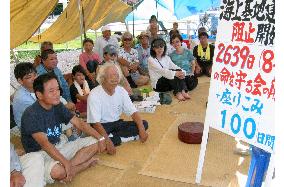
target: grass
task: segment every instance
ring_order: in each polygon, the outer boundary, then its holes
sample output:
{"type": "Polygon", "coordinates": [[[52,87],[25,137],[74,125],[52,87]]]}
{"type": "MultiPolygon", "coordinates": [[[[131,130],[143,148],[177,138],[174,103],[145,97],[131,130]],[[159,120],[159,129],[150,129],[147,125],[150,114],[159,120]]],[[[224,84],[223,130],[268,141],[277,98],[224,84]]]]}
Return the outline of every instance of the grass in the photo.
{"type": "MultiPolygon", "coordinates": [[[[81,48],[81,37],[78,37],[73,40],[69,41],[65,43],[59,44],[54,44],[54,49],[76,49],[81,48]]],[[[34,42],[28,41],[24,43],[16,48],[15,49],[16,51],[29,50],[39,50],[40,46],[40,44],[34,42]]],[[[93,39],[95,42],[95,33],[88,32],[87,34],[86,32],[87,37],[93,39]]],[[[99,36],[102,34],[98,33],[98,37],[99,36]]]]}
{"type": "MultiPolygon", "coordinates": [[[[28,41],[24,43],[16,48],[15,49],[15,54],[18,59],[20,62],[27,61],[33,61],[33,60],[40,52],[40,44],[34,42],[28,41]]],[[[68,50],[79,49],[81,48],[81,37],[77,37],[76,39],[69,41],[65,43],[59,44],[55,44],[53,45],[54,49],[57,53],[60,52],[68,50]]],[[[95,33],[93,32],[87,32],[86,34],[88,38],[90,38],[95,41],[95,33]]],[[[13,56],[11,52],[10,57],[11,62],[13,60],[13,56]]],[[[98,38],[101,34],[102,33],[97,33],[98,38]]]]}

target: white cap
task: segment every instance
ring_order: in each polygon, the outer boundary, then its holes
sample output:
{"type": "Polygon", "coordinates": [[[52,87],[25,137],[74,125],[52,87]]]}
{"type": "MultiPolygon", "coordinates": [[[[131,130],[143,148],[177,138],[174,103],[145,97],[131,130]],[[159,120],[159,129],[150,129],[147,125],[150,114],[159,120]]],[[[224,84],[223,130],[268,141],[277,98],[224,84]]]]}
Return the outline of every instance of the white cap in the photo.
{"type": "Polygon", "coordinates": [[[102,33],[104,31],[111,30],[109,26],[107,25],[106,25],[102,27],[101,29],[102,33]]]}

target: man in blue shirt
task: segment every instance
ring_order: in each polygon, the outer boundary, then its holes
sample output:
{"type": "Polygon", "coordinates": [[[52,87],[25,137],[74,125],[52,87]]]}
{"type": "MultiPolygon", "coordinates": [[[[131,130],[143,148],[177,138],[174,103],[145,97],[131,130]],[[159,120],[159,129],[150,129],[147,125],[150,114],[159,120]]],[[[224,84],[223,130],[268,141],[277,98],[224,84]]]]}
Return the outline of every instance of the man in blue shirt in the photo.
{"type": "MultiPolygon", "coordinates": [[[[37,99],[36,100],[35,94],[33,88],[33,83],[35,79],[37,76],[36,70],[33,65],[33,64],[28,62],[24,62],[16,65],[14,72],[15,77],[20,84],[21,85],[19,89],[16,92],[14,96],[12,105],[14,117],[16,123],[18,128],[15,128],[13,131],[20,135],[21,119],[23,114],[26,108],[33,104],[37,99]]],[[[66,130],[66,134],[68,134],[68,138],[73,140],[74,138],[72,134],[71,124],[67,124],[63,126],[64,130],[66,130]]],[[[65,104],[64,102],[65,107],[72,111],[73,109],[73,103],[69,103],[65,104]]],[[[65,101],[63,100],[65,99],[61,98],[61,102],[65,101]]]]}
{"type": "Polygon", "coordinates": [[[36,71],[32,64],[33,63],[26,62],[25,63],[21,63],[17,64],[14,70],[14,73],[15,77],[20,84],[21,85],[19,89],[16,92],[14,96],[12,106],[13,104],[13,112],[15,121],[18,127],[20,128],[21,124],[21,119],[22,115],[26,108],[32,104],[36,101],[36,98],[33,89],[33,83],[35,79],[37,76],[36,71]]]}
{"type": "MultiPolygon", "coordinates": [[[[36,68],[38,75],[41,75],[46,73],[53,72],[56,76],[62,89],[62,96],[67,102],[72,103],[69,87],[65,79],[64,78],[62,73],[57,66],[58,63],[57,56],[54,50],[50,49],[43,51],[41,55],[42,59],[42,63],[36,68]]],[[[75,109],[75,105],[73,103],[74,107],[75,109]]]]}

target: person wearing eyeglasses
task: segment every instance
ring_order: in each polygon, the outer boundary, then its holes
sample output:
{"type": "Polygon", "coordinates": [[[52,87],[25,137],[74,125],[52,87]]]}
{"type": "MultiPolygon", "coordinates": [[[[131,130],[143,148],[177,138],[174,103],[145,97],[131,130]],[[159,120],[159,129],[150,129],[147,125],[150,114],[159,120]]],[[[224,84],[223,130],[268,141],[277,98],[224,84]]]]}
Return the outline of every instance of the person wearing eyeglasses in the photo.
{"type": "Polygon", "coordinates": [[[151,81],[151,85],[156,92],[167,92],[173,90],[173,93],[179,101],[183,101],[190,98],[186,85],[185,79],[186,71],[181,68],[173,63],[169,56],[166,55],[167,48],[166,43],[163,39],[159,38],[152,41],[150,51],[151,57],[149,57],[148,62],[149,73],[151,81]]]}
{"type": "Polygon", "coordinates": [[[131,33],[129,32],[125,32],[122,36],[122,46],[119,50],[118,55],[118,61],[122,66],[122,70],[124,75],[127,79],[131,87],[131,88],[135,88],[138,86],[146,85],[149,81],[149,77],[145,75],[140,74],[139,71],[139,65],[140,63],[138,57],[138,53],[136,49],[132,48],[133,44],[133,38],[131,33]]]}
{"type": "Polygon", "coordinates": [[[34,93],[33,87],[33,83],[37,76],[37,73],[35,68],[32,63],[28,62],[23,62],[18,64],[17,64],[14,70],[14,75],[18,82],[21,86],[19,88],[15,93],[13,100],[13,112],[15,121],[19,129],[20,127],[21,129],[21,119],[22,115],[26,108],[32,104],[37,100],[34,93]]]}

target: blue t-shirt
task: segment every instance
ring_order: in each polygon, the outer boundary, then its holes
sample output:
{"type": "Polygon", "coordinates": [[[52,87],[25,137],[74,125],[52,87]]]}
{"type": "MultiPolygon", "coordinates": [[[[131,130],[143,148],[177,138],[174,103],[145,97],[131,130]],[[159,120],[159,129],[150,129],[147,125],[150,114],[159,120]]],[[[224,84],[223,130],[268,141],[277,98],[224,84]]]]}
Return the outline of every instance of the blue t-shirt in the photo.
{"type": "Polygon", "coordinates": [[[191,51],[187,49],[183,49],[183,53],[181,54],[177,54],[175,49],[175,51],[174,51],[169,55],[174,64],[175,64],[181,68],[186,71],[186,75],[193,74],[192,69],[192,62],[194,59],[193,55],[191,51]]]}
{"type": "Polygon", "coordinates": [[[42,132],[46,134],[50,143],[55,144],[60,141],[60,136],[62,133],[62,123],[66,124],[72,119],[73,115],[62,103],[52,107],[50,110],[47,110],[40,105],[38,101],[37,101],[27,108],[23,114],[21,121],[21,140],[26,153],[33,152],[41,150],[41,146],[33,139],[32,134],[39,132],[42,132]]]}

